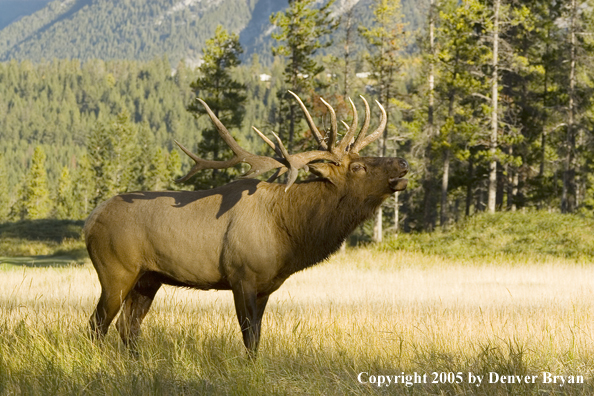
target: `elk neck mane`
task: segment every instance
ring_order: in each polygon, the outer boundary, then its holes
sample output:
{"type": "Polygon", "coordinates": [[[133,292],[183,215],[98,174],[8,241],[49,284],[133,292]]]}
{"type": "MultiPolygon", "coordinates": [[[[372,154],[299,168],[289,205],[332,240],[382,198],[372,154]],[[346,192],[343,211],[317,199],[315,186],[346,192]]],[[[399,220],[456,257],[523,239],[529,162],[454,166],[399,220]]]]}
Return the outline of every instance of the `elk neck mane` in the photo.
{"type": "Polygon", "coordinates": [[[371,216],[383,201],[380,197],[376,198],[366,196],[360,191],[349,190],[343,186],[337,186],[324,179],[315,179],[293,185],[288,191],[284,191],[285,186],[280,184],[265,184],[265,189],[273,193],[264,198],[270,214],[276,222],[278,228],[286,235],[287,241],[293,246],[294,258],[295,271],[311,266],[327,258],[334,252],[338,250],[343,242],[360,223],[371,216]]]}

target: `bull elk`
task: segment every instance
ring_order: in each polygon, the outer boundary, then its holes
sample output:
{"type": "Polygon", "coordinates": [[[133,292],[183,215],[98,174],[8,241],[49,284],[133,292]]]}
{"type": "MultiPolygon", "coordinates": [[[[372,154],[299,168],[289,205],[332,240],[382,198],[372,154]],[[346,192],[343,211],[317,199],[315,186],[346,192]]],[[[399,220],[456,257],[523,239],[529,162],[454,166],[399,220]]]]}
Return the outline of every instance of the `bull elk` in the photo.
{"type": "Polygon", "coordinates": [[[118,195],[100,204],[90,215],[84,226],[85,242],[102,287],[100,298],[90,321],[91,332],[96,338],[104,336],[117,313],[123,308],[116,325],[125,345],[133,344],[156,293],[163,284],[201,289],[231,290],[245,346],[250,354],[255,354],[259,344],[262,316],[271,293],[278,289],[289,276],[324,260],[337,250],[355,227],[373,214],[383,201],[393,193],[406,189],[407,180],[402,178],[408,171],[408,163],[400,158],[359,157],[359,151],[379,137],[386,125],[386,113],[380,103],[381,120],[377,129],[369,135],[370,109],[364,98],[365,116],[362,128],[355,138],[358,121],[356,108],[349,98],[353,113],[352,125],[346,125],[346,134],[338,143],[336,115],[332,107],[324,101],[330,115],[329,133],[324,136],[317,128],[301,100],[292,92],[302,109],[309,126],[319,146],[318,150],[289,154],[277,135],[274,143],[255,128],[256,133],[277,153],[276,157],[259,156],[242,149],[204,101],[197,99],[205,108],[221,137],[236,155],[226,161],[209,161],[201,159],[176,142],[196,163],[187,175],[177,181],[184,182],[201,169],[223,169],[243,162],[252,166],[243,178],[223,186],[203,191],[130,192],[118,195]],[[300,169],[309,170],[316,178],[293,184],[300,169]],[[250,178],[274,170],[274,175],[266,182],[250,178]],[[287,172],[286,185],[272,182],[274,178],[287,172]]]}

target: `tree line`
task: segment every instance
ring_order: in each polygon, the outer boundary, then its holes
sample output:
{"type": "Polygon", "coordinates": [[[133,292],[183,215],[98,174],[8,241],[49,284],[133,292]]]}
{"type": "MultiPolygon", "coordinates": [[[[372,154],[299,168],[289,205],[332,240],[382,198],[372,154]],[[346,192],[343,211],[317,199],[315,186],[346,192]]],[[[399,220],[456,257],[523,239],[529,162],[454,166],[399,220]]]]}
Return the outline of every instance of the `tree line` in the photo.
{"type": "MultiPolygon", "coordinates": [[[[372,18],[367,24],[356,25],[348,8],[338,19],[331,11],[333,0],[317,6],[313,0],[293,0],[286,10],[272,15],[275,62],[263,67],[256,54],[249,63],[240,63],[242,50],[238,37],[219,26],[203,47],[203,63],[194,71],[180,62],[173,73],[166,58],[144,63],[128,61],[55,61],[38,64],[12,62],[0,64],[0,106],[8,116],[0,121],[0,137],[5,143],[0,166],[0,182],[7,184],[8,198],[0,196],[4,219],[51,216],[83,218],[94,205],[119,191],[146,188],[180,188],[170,182],[191,164],[171,146],[174,137],[205,158],[223,158],[230,154],[193,98],[202,97],[246,148],[262,154],[267,148],[249,129],[253,125],[277,132],[291,151],[315,148],[315,141],[288,89],[299,94],[322,129],[328,122],[327,109],[319,98],[328,100],[347,124],[352,120],[348,98],[363,95],[383,103],[388,113],[388,126],[375,147],[367,148],[365,155],[398,155],[410,161],[412,172],[409,188],[392,199],[376,217],[373,238],[379,241],[386,231],[434,230],[477,212],[531,208],[590,214],[594,205],[592,167],[592,82],[588,74],[592,52],[592,5],[582,1],[559,2],[496,0],[432,0],[424,28],[413,32],[405,25],[399,1],[374,0],[372,18]],[[50,208],[41,214],[31,214],[26,207],[35,191],[46,188],[50,208]],[[45,166],[49,174],[47,185],[33,183],[45,166]],[[353,45],[354,38],[365,41],[365,50],[353,45]],[[83,186],[91,189],[87,196],[82,193],[83,186]],[[45,161],[43,150],[52,154],[45,161]]],[[[241,171],[210,171],[192,180],[189,188],[207,188],[229,181],[241,171]]],[[[380,119],[375,109],[371,120],[380,119]]]]}

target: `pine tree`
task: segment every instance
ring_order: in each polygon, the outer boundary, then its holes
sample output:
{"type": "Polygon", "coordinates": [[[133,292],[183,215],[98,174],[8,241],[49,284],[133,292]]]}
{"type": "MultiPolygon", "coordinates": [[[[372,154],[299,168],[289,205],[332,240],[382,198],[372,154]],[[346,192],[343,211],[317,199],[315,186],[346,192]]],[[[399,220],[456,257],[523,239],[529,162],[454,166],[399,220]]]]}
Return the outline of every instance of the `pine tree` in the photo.
{"type": "MultiPolygon", "coordinates": [[[[214,113],[228,129],[241,128],[244,112],[243,104],[246,100],[245,91],[245,85],[234,80],[231,76],[231,70],[240,64],[239,56],[243,52],[237,34],[230,34],[220,25],[216,27],[215,36],[207,41],[203,53],[203,62],[198,68],[201,75],[191,86],[197,97],[205,101],[214,113]]],[[[222,160],[231,156],[231,151],[221,138],[215,127],[211,123],[209,127],[202,131],[202,139],[198,145],[198,155],[203,158],[208,159],[222,160]]],[[[231,180],[233,174],[233,170],[213,170],[209,172],[201,172],[196,183],[198,188],[208,188],[224,184],[231,180]]],[[[206,111],[202,105],[194,101],[187,109],[197,116],[207,115],[206,111]]]]}
{"type": "Polygon", "coordinates": [[[71,218],[75,215],[74,210],[75,205],[72,179],[68,167],[64,166],[59,180],[56,195],[55,214],[57,219],[67,219],[71,218]]]}
{"type": "MultiPolygon", "coordinates": [[[[473,93],[487,92],[486,78],[481,73],[480,67],[489,60],[490,51],[483,40],[482,27],[487,9],[479,1],[469,0],[461,4],[453,0],[441,3],[439,25],[436,31],[437,47],[436,58],[440,79],[436,85],[436,92],[442,105],[442,111],[437,115],[440,119],[441,123],[433,142],[436,157],[441,157],[442,180],[441,185],[440,226],[446,227],[448,219],[448,193],[451,159],[459,155],[458,150],[475,145],[477,128],[471,128],[478,124],[485,115],[476,109],[483,110],[473,93]]],[[[468,183],[473,179],[469,176],[468,183]]]]}
{"type": "Polygon", "coordinates": [[[356,2],[352,1],[347,4],[347,8],[340,22],[344,25],[345,35],[343,42],[343,51],[344,73],[344,82],[343,95],[345,98],[349,95],[351,88],[351,81],[353,73],[352,70],[352,65],[353,61],[352,56],[354,33],[356,33],[354,19],[356,2]]]}
{"type": "Polygon", "coordinates": [[[154,188],[154,184],[151,179],[151,168],[156,151],[156,145],[154,135],[150,129],[148,123],[143,123],[138,130],[138,140],[136,148],[140,154],[136,156],[133,166],[133,180],[131,190],[145,190],[154,188]]]}
{"type": "Polygon", "coordinates": [[[73,176],[74,184],[73,193],[75,201],[71,218],[76,219],[85,219],[91,212],[95,206],[97,189],[96,188],[97,179],[96,178],[96,173],[93,168],[87,154],[85,154],[79,159],[76,170],[73,176]]]}
{"type": "Polygon", "coordinates": [[[521,129],[522,141],[512,148],[521,155],[526,165],[533,166],[539,170],[536,177],[526,183],[520,183],[520,174],[524,173],[520,167],[512,167],[507,170],[508,185],[507,194],[507,206],[510,211],[518,207],[533,203],[539,208],[557,206],[559,198],[555,192],[557,175],[558,153],[554,148],[560,135],[561,125],[565,125],[564,101],[567,97],[563,92],[566,78],[563,45],[565,27],[557,23],[562,19],[563,2],[545,4],[537,0],[532,0],[526,3],[530,10],[534,26],[531,30],[519,26],[510,38],[511,46],[520,48],[521,54],[526,60],[528,71],[521,74],[503,73],[503,95],[522,98],[514,101],[516,108],[517,129],[521,129]]]}
{"type": "Polygon", "coordinates": [[[594,26],[594,18],[593,3],[572,0],[562,3],[564,17],[567,22],[563,56],[566,64],[565,73],[565,85],[562,90],[567,96],[564,136],[559,153],[563,160],[562,182],[561,211],[565,213],[573,212],[582,205],[589,189],[588,184],[588,174],[591,167],[592,157],[586,143],[591,141],[592,137],[591,126],[593,121],[591,96],[594,84],[590,76],[593,65],[594,41],[592,37],[592,30],[594,26]]]}
{"type": "Polygon", "coordinates": [[[435,31],[437,9],[436,8],[435,0],[430,0],[430,6],[428,16],[428,34],[426,47],[427,53],[424,60],[428,63],[427,91],[427,112],[426,135],[425,149],[423,161],[424,166],[422,183],[423,193],[423,202],[422,206],[423,214],[422,226],[425,231],[432,231],[435,223],[433,211],[434,204],[432,199],[435,167],[433,163],[433,145],[436,133],[435,120],[435,86],[436,64],[436,54],[435,31]]]}
{"type": "Polygon", "coordinates": [[[590,72],[594,66],[594,38],[591,33],[594,29],[594,10],[592,1],[588,1],[586,7],[582,7],[580,15],[580,29],[576,32],[577,38],[576,60],[577,64],[576,68],[578,77],[576,82],[575,93],[579,99],[576,105],[579,112],[577,119],[579,126],[575,132],[576,140],[576,165],[577,177],[575,181],[576,189],[576,205],[582,213],[590,214],[594,208],[594,178],[593,174],[594,168],[594,151],[590,149],[594,144],[594,133],[591,126],[594,121],[594,107],[591,99],[594,83],[590,72]]]}
{"type": "Polygon", "coordinates": [[[171,190],[180,190],[181,186],[174,181],[182,176],[182,172],[181,159],[179,155],[178,151],[174,150],[169,153],[167,160],[167,172],[168,176],[167,181],[167,188],[171,190]]]}
{"type": "Polygon", "coordinates": [[[46,156],[45,152],[41,146],[37,146],[34,151],[29,170],[25,176],[24,183],[21,190],[21,198],[17,203],[16,210],[17,214],[20,219],[43,219],[49,217],[52,209],[52,204],[48,187],[47,174],[45,166],[46,156]]]}
{"type": "Polygon", "coordinates": [[[139,153],[136,138],[137,134],[136,128],[130,121],[128,113],[124,111],[117,116],[116,120],[107,125],[101,124],[92,132],[88,139],[87,146],[89,157],[96,179],[95,205],[119,193],[132,189],[135,183],[134,174],[134,164],[139,153]]]}
{"type": "MultiPolygon", "coordinates": [[[[336,29],[339,23],[331,16],[330,7],[336,0],[331,0],[319,8],[315,6],[315,0],[289,0],[289,8],[285,11],[271,15],[270,23],[281,30],[271,36],[281,44],[272,48],[273,55],[280,55],[288,58],[284,73],[286,86],[296,94],[309,96],[312,102],[316,83],[315,79],[325,68],[316,62],[313,57],[318,49],[327,47],[333,43],[328,40],[324,41],[325,37],[336,29]]],[[[298,121],[297,108],[294,100],[283,90],[278,93],[281,104],[281,111],[286,114],[278,118],[280,123],[279,136],[283,139],[283,121],[288,118],[288,140],[286,144],[290,150],[293,146],[295,139],[295,126],[298,121]]]]}
{"type": "Polygon", "coordinates": [[[500,97],[500,91],[510,87],[501,85],[501,81],[506,74],[521,77],[525,68],[521,65],[526,62],[526,58],[519,55],[521,48],[510,44],[508,39],[512,34],[512,28],[521,24],[525,27],[531,25],[529,21],[530,12],[523,4],[499,0],[495,0],[490,4],[485,1],[485,6],[488,10],[489,19],[483,22],[484,34],[488,36],[490,43],[490,93],[489,97],[490,115],[490,128],[488,150],[489,171],[487,193],[487,209],[490,213],[494,213],[497,207],[501,207],[503,202],[503,171],[509,168],[509,164],[514,162],[513,142],[518,133],[513,121],[518,111],[513,101],[502,101],[500,97]]]}
{"type": "Polygon", "coordinates": [[[158,148],[155,153],[152,159],[148,174],[149,188],[150,190],[157,191],[165,189],[169,183],[169,177],[166,158],[161,148],[158,148]]]}
{"type": "MultiPolygon", "coordinates": [[[[366,41],[370,52],[366,58],[371,70],[379,102],[384,104],[389,118],[391,111],[391,105],[397,95],[396,83],[402,64],[399,53],[404,45],[404,26],[402,22],[401,6],[399,0],[374,0],[374,17],[372,27],[361,26],[359,30],[361,35],[366,41]]],[[[377,242],[381,242],[383,237],[383,211],[380,206],[376,215],[373,239],[377,242]]],[[[381,157],[385,156],[386,152],[389,130],[393,128],[388,119],[388,124],[383,134],[378,141],[378,148],[377,155],[381,157]]],[[[394,207],[397,211],[398,204],[394,207]]],[[[395,219],[399,218],[396,213],[395,219]]]]}

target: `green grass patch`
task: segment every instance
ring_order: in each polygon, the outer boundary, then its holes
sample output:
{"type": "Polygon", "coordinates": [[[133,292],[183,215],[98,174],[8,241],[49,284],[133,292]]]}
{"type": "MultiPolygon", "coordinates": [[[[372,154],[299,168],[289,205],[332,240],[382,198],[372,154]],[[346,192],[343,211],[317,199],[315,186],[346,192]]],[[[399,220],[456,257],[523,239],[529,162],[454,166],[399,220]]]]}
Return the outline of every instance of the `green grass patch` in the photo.
{"type": "Polygon", "coordinates": [[[502,212],[494,214],[482,214],[470,217],[454,225],[450,230],[444,231],[439,230],[432,233],[418,233],[406,234],[402,233],[380,245],[379,248],[388,250],[397,249],[410,251],[456,259],[477,259],[514,258],[518,260],[563,258],[586,262],[594,259],[594,220],[578,215],[571,215],[541,212],[502,212]]]}

